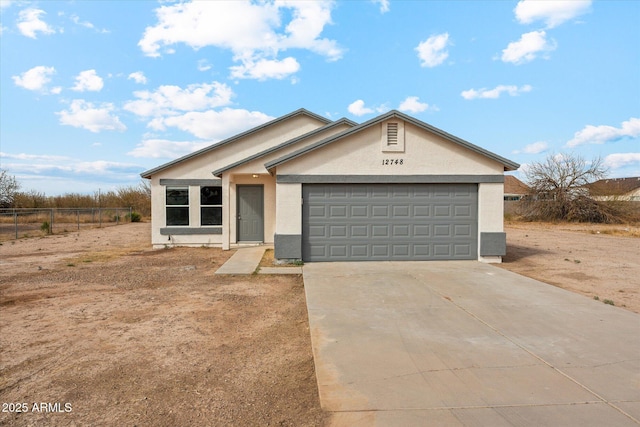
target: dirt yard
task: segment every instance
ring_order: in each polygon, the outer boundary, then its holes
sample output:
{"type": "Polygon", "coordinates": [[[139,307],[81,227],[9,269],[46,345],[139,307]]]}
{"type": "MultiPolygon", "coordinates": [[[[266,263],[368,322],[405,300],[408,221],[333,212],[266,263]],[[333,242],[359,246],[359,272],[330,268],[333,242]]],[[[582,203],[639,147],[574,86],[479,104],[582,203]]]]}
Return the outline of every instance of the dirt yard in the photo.
{"type": "Polygon", "coordinates": [[[202,248],[183,248],[151,251],[149,224],[140,223],[1,243],[0,255],[0,425],[23,426],[43,425],[234,426],[315,426],[324,424],[329,416],[320,409],[311,350],[302,278],[298,276],[267,276],[223,277],[212,274],[233,252],[202,248]]]}
{"type": "MultiPolygon", "coordinates": [[[[326,424],[330,416],[319,407],[302,280],[299,276],[249,276],[223,277],[212,274],[233,253],[203,248],[182,248],[151,251],[149,224],[139,223],[44,237],[1,242],[0,252],[0,425],[105,425],[172,426],[245,425],[314,426],[326,424]]],[[[501,267],[640,313],[640,228],[512,223],[507,224],[508,254],[501,267]]]]}
{"type": "Polygon", "coordinates": [[[509,222],[504,225],[507,233],[507,255],[499,266],[526,276],[618,306],[640,314],[640,227],[625,225],[571,224],[554,224],[519,222],[509,222]]]}

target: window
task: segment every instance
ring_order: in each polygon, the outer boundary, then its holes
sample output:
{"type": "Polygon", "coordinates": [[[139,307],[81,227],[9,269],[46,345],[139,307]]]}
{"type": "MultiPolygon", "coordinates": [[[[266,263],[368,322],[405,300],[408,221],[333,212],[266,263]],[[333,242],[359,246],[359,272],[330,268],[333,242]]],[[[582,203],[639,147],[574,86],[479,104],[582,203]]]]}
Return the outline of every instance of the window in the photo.
{"type": "Polygon", "coordinates": [[[166,188],[166,226],[176,226],[189,225],[189,191],[188,187],[167,187],[166,188]]]}
{"type": "Polygon", "coordinates": [[[222,225],[222,188],[217,186],[204,186],[200,188],[201,224],[203,226],[217,226],[222,225]]]}

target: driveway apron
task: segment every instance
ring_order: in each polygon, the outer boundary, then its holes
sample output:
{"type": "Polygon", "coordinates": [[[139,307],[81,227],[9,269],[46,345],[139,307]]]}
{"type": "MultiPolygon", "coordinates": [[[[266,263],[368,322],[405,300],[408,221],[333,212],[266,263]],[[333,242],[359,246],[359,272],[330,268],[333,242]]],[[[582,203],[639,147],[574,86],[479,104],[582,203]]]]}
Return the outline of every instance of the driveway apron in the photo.
{"type": "Polygon", "coordinates": [[[640,315],[512,273],[497,267],[472,261],[425,262],[309,263],[303,269],[315,364],[321,403],[324,409],[332,412],[334,426],[639,426],[640,420],[640,315]]]}

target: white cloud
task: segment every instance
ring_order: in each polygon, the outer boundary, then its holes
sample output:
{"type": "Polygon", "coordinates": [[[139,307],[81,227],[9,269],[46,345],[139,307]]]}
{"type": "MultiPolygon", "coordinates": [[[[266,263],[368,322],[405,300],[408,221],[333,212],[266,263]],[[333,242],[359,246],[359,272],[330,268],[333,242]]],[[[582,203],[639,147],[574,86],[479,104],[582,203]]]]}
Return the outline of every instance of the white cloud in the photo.
{"type": "Polygon", "coordinates": [[[545,21],[547,28],[552,28],[583,14],[589,11],[592,0],[565,0],[543,1],[521,0],[517,5],[514,10],[517,20],[522,24],[529,24],[536,21],[545,21]]]}
{"type": "Polygon", "coordinates": [[[282,60],[275,60],[259,59],[258,61],[248,60],[243,61],[242,65],[234,66],[230,67],[232,78],[247,79],[256,79],[262,81],[269,79],[282,79],[292,74],[294,74],[300,69],[300,65],[294,57],[288,57],[282,60]]]}
{"type": "Polygon", "coordinates": [[[626,137],[635,138],[640,137],[640,118],[630,118],[629,120],[622,123],[620,128],[616,128],[612,126],[603,125],[599,126],[588,125],[583,129],[575,133],[573,138],[566,145],[569,147],[574,147],[586,144],[601,144],[618,140],[626,137]]]}
{"type": "Polygon", "coordinates": [[[640,153],[615,153],[609,155],[605,157],[604,161],[604,165],[610,168],[614,169],[629,165],[636,164],[640,164],[640,153]]]}
{"type": "Polygon", "coordinates": [[[555,50],[557,46],[554,40],[549,41],[547,40],[545,31],[534,31],[523,34],[518,41],[509,43],[507,47],[502,52],[501,58],[503,62],[509,62],[517,65],[532,61],[539,55],[555,50]]]}
{"type": "Polygon", "coordinates": [[[492,89],[480,88],[482,89],[471,89],[461,92],[461,96],[468,100],[479,99],[496,99],[500,97],[502,93],[506,93],[512,96],[516,96],[522,93],[530,92],[533,88],[529,85],[525,85],[520,87],[513,85],[500,85],[492,89]]]}
{"type": "Polygon", "coordinates": [[[87,21],[81,21],[79,17],[77,15],[73,14],[69,17],[74,23],[80,26],[91,29],[95,29],[95,27],[91,22],[87,21]]]}
{"type": "Polygon", "coordinates": [[[342,57],[343,51],[334,40],[320,38],[325,26],[331,24],[331,10],[334,2],[328,1],[303,2],[290,0],[274,2],[226,2],[208,1],[173,4],[156,9],[158,23],[154,26],[147,27],[138,45],[147,56],[157,57],[164,53],[172,53],[174,44],[184,43],[196,50],[206,46],[214,46],[232,51],[234,60],[239,63],[232,72],[245,78],[281,78],[283,73],[288,74],[299,67],[295,58],[278,59],[279,52],[289,49],[306,49],[324,56],[329,60],[336,60],[342,57]],[[200,17],[207,16],[206,20],[200,17]]]}
{"type": "Polygon", "coordinates": [[[12,0],[0,0],[0,9],[2,9],[6,8],[10,6],[12,2],[12,0]]]}
{"type": "Polygon", "coordinates": [[[68,125],[79,128],[83,128],[95,133],[105,130],[111,130],[122,131],[126,130],[126,126],[120,122],[119,118],[112,114],[114,110],[113,104],[105,103],[98,107],[96,107],[91,103],[81,99],[76,99],[71,102],[69,110],[63,110],[56,113],[60,118],[61,125],[68,125]]]}
{"type": "Polygon", "coordinates": [[[224,106],[230,104],[233,92],[228,85],[217,82],[213,82],[210,84],[192,84],[183,89],[178,86],[170,85],[161,86],[154,91],[138,91],[134,92],[134,96],[139,99],[125,102],[124,109],[140,116],[147,117],[179,114],[180,112],[206,109],[224,106]]]}
{"type": "Polygon", "coordinates": [[[55,73],[55,67],[37,66],[30,69],[18,76],[12,76],[13,81],[17,86],[34,91],[46,91],[46,85],[51,81],[50,76],[55,73]]]}
{"type": "Polygon", "coordinates": [[[373,109],[365,107],[364,105],[364,101],[362,100],[356,100],[348,106],[348,111],[352,114],[356,116],[360,116],[373,113],[374,111],[373,109]]]}
{"type": "Polygon", "coordinates": [[[206,59],[202,59],[198,61],[197,65],[197,69],[200,71],[207,71],[211,69],[212,67],[213,66],[209,65],[207,60],[206,59]]]}
{"type": "Polygon", "coordinates": [[[379,4],[380,8],[380,13],[384,14],[390,10],[390,1],[388,0],[372,0],[374,3],[379,4]]]}
{"type": "Polygon", "coordinates": [[[70,158],[65,156],[51,155],[36,155],[23,153],[17,154],[12,154],[8,153],[0,152],[0,158],[3,158],[19,160],[34,160],[50,162],[61,161],[69,159],[70,158]]]}
{"type": "Polygon", "coordinates": [[[103,79],[99,77],[94,69],[81,71],[75,78],[76,82],[72,90],[80,92],[91,91],[99,91],[103,88],[104,84],[103,79]]]}
{"type": "Polygon", "coordinates": [[[529,154],[538,154],[547,151],[549,147],[547,142],[543,141],[539,141],[531,144],[526,145],[522,150],[514,150],[513,153],[516,154],[522,153],[529,154]]]}
{"type": "Polygon", "coordinates": [[[211,144],[212,142],[173,141],[162,139],[145,139],[131,151],[127,153],[130,156],[142,158],[177,158],[203,148],[211,144]]]}
{"type": "Polygon", "coordinates": [[[260,125],[274,118],[260,112],[241,109],[234,109],[226,108],[219,111],[210,110],[201,112],[192,111],[181,115],[153,119],[148,126],[157,130],[163,130],[167,127],[173,127],[190,133],[199,138],[211,140],[219,140],[259,125],[260,125]]]}
{"type": "Polygon", "coordinates": [[[147,79],[143,72],[142,71],[138,71],[129,74],[128,79],[133,79],[136,83],[141,84],[147,84],[147,79]]]}
{"type": "Polygon", "coordinates": [[[443,63],[449,55],[446,49],[449,44],[449,33],[442,33],[444,34],[435,35],[420,43],[415,49],[418,53],[418,56],[421,62],[421,67],[434,67],[443,63]]]}
{"type": "Polygon", "coordinates": [[[429,109],[429,104],[420,102],[418,96],[409,96],[403,101],[401,103],[398,108],[400,111],[412,113],[419,113],[429,109]]]}
{"type": "Polygon", "coordinates": [[[56,31],[39,17],[46,14],[46,12],[40,9],[30,8],[20,11],[17,26],[20,31],[24,36],[36,39],[38,32],[45,34],[54,34],[56,31]]]}

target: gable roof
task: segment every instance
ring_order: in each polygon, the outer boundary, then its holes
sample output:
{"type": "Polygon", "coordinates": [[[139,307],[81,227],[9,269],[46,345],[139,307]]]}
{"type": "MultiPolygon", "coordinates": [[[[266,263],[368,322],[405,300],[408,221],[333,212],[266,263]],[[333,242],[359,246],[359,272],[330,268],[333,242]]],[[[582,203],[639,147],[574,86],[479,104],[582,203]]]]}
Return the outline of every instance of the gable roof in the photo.
{"type": "Polygon", "coordinates": [[[141,178],[150,178],[154,174],[175,165],[208,152],[213,151],[221,147],[236,141],[242,138],[263,130],[269,127],[296,116],[301,115],[305,115],[327,124],[331,123],[331,120],[309,111],[303,108],[302,108],[290,113],[240,133],[229,138],[215,143],[209,146],[186,155],[141,173],[141,178]]]}
{"type": "Polygon", "coordinates": [[[599,195],[623,195],[632,191],[640,187],[640,177],[631,177],[625,178],[602,179],[587,185],[591,193],[599,195]]]}
{"type": "Polygon", "coordinates": [[[515,194],[524,195],[529,193],[530,187],[521,181],[516,177],[512,175],[505,175],[504,188],[504,194],[515,194]]]}
{"type": "Polygon", "coordinates": [[[338,120],[321,127],[313,130],[307,133],[265,150],[216,170],[212,172],[214,176],[219,177],[222,173],[239,166],[277,151],[288,146],[293,145],[305,139],[335,127],[343,125],[354,126],[358,124],[346,118],[342,118],[338,120]]]}
{"type": "Polygon", "coordinates": [[[401,119],[427,131],[437,135],[447,140],[491,159],[503,165],[505,171],[510,171],[518,169],[520,165],[507,159],[473,144],[430,125],[396,110],[392,110],[386,113],[354,127],[298,150],[294,152],[265,164],[268,171],[282,164],[299,157],[307,154],[310,152],[375,125],[387,120],[395,118],[401,119]]]}

